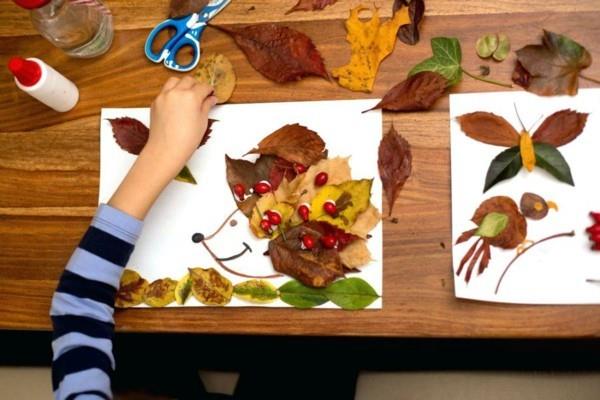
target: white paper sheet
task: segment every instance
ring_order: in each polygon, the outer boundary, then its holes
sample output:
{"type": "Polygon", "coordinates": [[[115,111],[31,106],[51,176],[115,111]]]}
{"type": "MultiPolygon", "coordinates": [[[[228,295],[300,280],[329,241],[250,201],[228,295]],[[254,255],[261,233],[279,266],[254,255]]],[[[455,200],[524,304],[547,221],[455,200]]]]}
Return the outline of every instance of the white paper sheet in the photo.
{"type": "MultiPolygon", "coordinates": [[[[381,208],[382,190],[377,168],[378,145],[381,138],[382,118],[380,110],[361,114],[375,104],[377,100],[352,100],[344,101],[296,102],[228,105],[216,106],[209,116],[219,121],[213,124],[213,131],[207,144],[197,151],[188,164],[199,185],[176,182],[171,183],[162,194],[146,218],[144,229],[128,265],[149,281],[167,277],[178,279],[184,275],[190,267],[214,267],[235,284],[246,279],[228,273],[219,268],[202,246],[191,241],[192,233],[200,232],[208,234],[214,231],[236,207],[227,185],[224,155],[239,159],[263,138],[285,124],[299,123],[319,133],[326,143],[330,156],[349,156],[353,179],[373,178],[372,203],[381,208]]],[[[107,119],[128,116],[149,124],[149,109],[102,109],[101,126],[101,168],[99,202],[107,202],[135,160],[134,156],[120,149],[113,137],[112,129],[107,119]]],[[[236,227],[226,226],[219,236],[210,241],[211,248],[220,257],[230,256],[243,250],[243,240],[250,245],[254,251],[226,264],[236,270],[253,275],[266,275],[274,273],[270,259],[262,255],[267,248],[267,241],[254,238],[248,227],[248,221],[240,212],[233,218],[239,222],[236,227]]],[[[362,277],[382,296],[382,227],[381,223],[371,232],[372,238],[367,242],[374,261],[353,276],[362,277]]],[[[228,305],[235,307],[254,305],[234,298],[228,305]]],[[[277,287],[291,279],[287,276],[270,280],[277,287]]],[[[184,306],[203,306],[191,297],[184,306]]],[[[267,307],[289,307],[278,300],[267,307]]],[[[382,308],[381,298],[368,308],[382,308]]],[[[319,307],[328,308],[338,307],[329,302],[319,307]]],[[[255,160],[256,156],[248,156],[244,159],[255,160]]]]}
{"type": "MultiPolygon", "coordinates": [[[[498,294],[494,294],[495,287],[505,267],[515,255],[515,250],[492,249],[492,258],[487,270],[479,276],[475,271],[468,285],[464,280],[464,272],[454,279],[456,297],[498,302],[541,304],[573,304],[600,303],[600,285],[586,282],[587,278],[600,279],[600,253],[591,251],[585,228],[593,224],[588,212],[600,209],[600,169],[598,165],[600,156],[600,89],[580,90],[576,97],[541,97],[525,92],[479,93],[450,95],[452,183],[452,231],[454,242],[462,232],[476,227],[470,221],[474,212],[483,200],[499,195],[510,196],[518,205],[523,192],[533,192],[558,204],[559,212],[552,211],[541,221],[528,220],[528,240],[537,240],[556,233],[575,231],[575,238],[563,238],[540,244],[519,258],[506,275],[498,294]],[[455,117],[477,111],[493,112],[509,121],[518,131],[522,131],[513,104],[517,106],[524,124],[528,129],[541,115],[545,118],[557,111],[567,108],[590,114],[584,131],[577,139],[559,149],[571,168],[576,187],[559,182],[537,166],[531,174],[524,169],[515,177],[498,184],[483,195],[484,181],[490,161],[504,148],[483,144],[464,135],[455,117]]],[[[455,271],[474,239],[453,247],[453,263],[455,271]]]]}

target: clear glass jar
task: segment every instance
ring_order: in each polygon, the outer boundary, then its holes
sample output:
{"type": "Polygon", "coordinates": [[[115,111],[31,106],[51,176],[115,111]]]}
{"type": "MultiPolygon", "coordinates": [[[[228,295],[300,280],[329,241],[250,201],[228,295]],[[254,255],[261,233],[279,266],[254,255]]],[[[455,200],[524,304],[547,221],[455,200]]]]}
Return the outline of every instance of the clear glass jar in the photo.
{"type": "MultiPolygon", "coordinates": [[[[54,45],[73,57],[86,58],[96,57],[108,51],[112,43],[113,37],[112,15],[100,0],[52,0],[48,2],[41,0],[45,4],[40,7],[31,9],[31,19],[34,26],[41,34],[54,45]]],[[[15,0],[18,4],[20,0],[15,0]]]]}

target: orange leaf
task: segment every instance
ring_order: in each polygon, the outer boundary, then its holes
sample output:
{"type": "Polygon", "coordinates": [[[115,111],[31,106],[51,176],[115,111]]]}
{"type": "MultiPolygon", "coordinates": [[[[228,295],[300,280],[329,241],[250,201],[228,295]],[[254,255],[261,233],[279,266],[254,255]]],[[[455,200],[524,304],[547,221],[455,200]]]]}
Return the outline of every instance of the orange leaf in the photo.
{"type": "Polygon", "coordinates": [[[527,131],[522,131],[520,137],[520,151],[522,162],[525,168],[530,172],[534,169],[536,162],[536,157],[533,145],[533,142],[531,137],[527,131]]]}
{"type": "Polygon", "coordinates": [[[506,147],[512,147],[520,145],[520,137],[518,133],[504,118],[488,112],[475,112],[456,117],[466,135],[474,139],[487,144],[506,147]]]}

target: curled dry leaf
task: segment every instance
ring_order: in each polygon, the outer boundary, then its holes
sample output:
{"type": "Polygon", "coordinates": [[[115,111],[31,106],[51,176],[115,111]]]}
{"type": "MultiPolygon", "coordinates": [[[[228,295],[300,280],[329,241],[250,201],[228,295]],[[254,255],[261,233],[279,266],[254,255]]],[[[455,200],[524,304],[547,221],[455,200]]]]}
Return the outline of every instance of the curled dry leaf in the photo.
{"type": "Polygon", "coordinates": [[[229,280],[221,275],[213,268],[206,269],[198,268],[190,268],[189,272],[192,283],[191,287],[193,296],[201,303],[207,305],[213,305],[222,306],[227,304],[230,302],[233,292],[233,285],[229,280]]]}
{"type": "Polygon", "coordinates": [[[137,306],[143,302],[145,293],[148,287],[148,282],[144,279],[136,272],[129,269],[125,269],[120,280],[120,286],[115,299],[115,306],[119,308],[125,308],[137,306]]]}
{"type": "Polygon", "coordinates": [[[412,111],[427,110],[445,93],[448,83],[446,79],[438,73],[429,71],[423,71],[411,76],[404,81],[394,86],[385,94],[383,98],[373,109],[382,109],[388,111],[412,111]]]}
{"type": "Polygon", "coordinates": [[[347,65],[332,69],[332,76],[337,79],[340,85],[354,91],[371,92],[380,63],[393,51],[396,40],[396,34],[400,25],[410,24],[409,12],[408,8],[403,8],[395,13],[393,18],[381,24],[378,10],[374,9],[372,18],[365,23],[359,19],[360,12],[368,8],[360,5],[350,11],[350,15],[345,25],[348,33],[346,39],[351,45],[351,58],[347,65]]]}
{"type": "Polygon", "coordinates": [[[245,54],[251,65],[265,77],[276,82],[281,83],[296,81],[304,77],[311,75],[319,76],[328,79],[328,75],[321,55],[310,38],[303,33],[293,29],[267,23],[240,27],[233,27],[213,26],[232,37],[238,46],[245,54]]]}
{"type": "Polygon", "coordinates": [[[203,55],[195,71],[195,77],[198,81],[209,85],[214,88],[214,93],[218,100],[219,104],[227,102],[233,93],[236,83],[236,75],[233,66],[227,57],[221,54],[214,54],[203,55]]]}
{"type": "Polygon", "coordinates": [[[299,124],[289,124],[282,127],[261,140],[257,147],[249,151],[248,154],[252,154],[275,155],[291,162],[299,163],[308,166],[313,164],[322,159],[325,148],[325,143],[317,133],[299,124]]]}
{"type": "Polygon", "coordinates": [[[298,0],[296,5],[286,12],[286,15],[298,11],[309,11],[322,10],[327,6],[332,5],[338,1],[336,0],[298,0]]]}
{"type": "Polygon", "coordinates": [[[384,192],[388,202],[389,210],[389,216],[392,215],[394,204],[407,179],[408,179],[412,171],[412,155],[410,145],[402,136],[397,133],[393,126],[387,134],[382,138],[379,146],[378,165],[380,177],[382,181],[384,192]]]}
{"type": "Polygon", "coordinates": [[[325,287],[338,278],[344,276],[344,271],[337,249],[326,249],[321,246],[319,240],[322,235],[322,229],[318,222],[309,222],[287,230],[285,239],[281,236],[269,242],[269,253],[275,270],[295,278],[309,287],[325,287]],[[306,234],[310,234],[317,244],[312,250],[303,250],[301,238],[306,234]]]}
{"type": "Polygon", "coordinates": [[[569,143],[579,136],[585,127],[588,115],[587,113],[581,113],[571,110],[566,109],[554,113],[544,120],[544,121],[532,136],[532,141],[539,143],[545,143],[555,147],[559,147],[569,143]]]}
{"type": "Polygon", "coordinates": [[[339,252],[340,259],[342,263],[346,268],[351,269],[357,269],[365,266],[369,264],[372,260],[371,254],[368,248],[366,240],[362,239],[361,240],[357,240],[348,245],[347,247],[339,252]]]}
{"type": "Polygon", "coordinates": [[[514,249],[525,240],[527,233],[527,223],[524,217],[520,212],[516,204],[511,198],[504,196],[496,196],[484,201],[476,211],[471,219],[475,224],[479,226],[487,215],[491,213],[505,214],[508,218],[508,223],[503,231],[494,237],[486,239],[492,246],[507,249],[514,249]]]}
{"type": "Polygon", "coordinates": [[[474,112],[457,117],[457,119],[464,133],[471,138],[487,144],[506,147],[519,146],[520,140],[519,133],[504,118],[488,112],[474,112]]]}
{"type": "Polygon", "coordinates": [[[425,5],[424,0],[395,0],[393,7],[393,13],[395,13],[404,6],[408,6],[410,20],[410,24],[401,26],[398,30],[397,35],[398,39],[404,43],[411,45],[415,45],[419,41],[420,37],[419,26],[423,19],[425,11],[425,5]]]}
{"type": "Polygon", "coordinates": [[[350,227],[349,232],[360,237],[364,239],[367,238],[369,232],[375,228],[381,219],[381,215],[378,209],[371,203],[368,208],[363,212],[359,214],[354,224],[350,227]]]}
{"type": "Polygon", "coordinates": [[[548,205],[544,198],[536,194],[532,193],[524,193],[521,198],[520,203],[520,207],[521,211],[525,217],[531,219],[536,220],[540,220],[546,217],[548,213],[549,209],[548,205]]]}
{"type": "Polygon", "coordinates": [[[180,18],[198,12],[204,8],[208,4],[208,0],[171,0],[169,6],[169,18],[180,18]]]}
{"type": "Polygon", "coordinates": [[[145,292],[144,298],[144,302],[151,307],[163,307],[175,301],[175,289],[178,283],[177,281],[169,278],[154,280],[148,287],[145,292]]]}
{"type": "Polygon", "coordinates": [[[541,45],[528,45],[516,51],[517,55],[517,63],[512,78],[515,83],[538,95],[547,96],[567,94],[572,96],[577,94],[578,88],[578,80],[580,72],[591,65],[592,61],[590,53],[580,44],[565,36],[544,30],[541,45]]]}

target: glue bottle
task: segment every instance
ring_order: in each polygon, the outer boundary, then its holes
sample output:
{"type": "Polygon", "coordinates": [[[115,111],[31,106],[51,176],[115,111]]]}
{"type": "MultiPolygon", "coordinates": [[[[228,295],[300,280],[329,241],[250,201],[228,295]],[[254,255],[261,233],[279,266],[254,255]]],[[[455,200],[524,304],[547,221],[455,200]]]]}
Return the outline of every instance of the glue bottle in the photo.
{"type": "Polygon", "coordinates": [[[15,82],[18,87],[25,92],[51,108],[59,112],[65,112],[70,110],[77,104],[79,97],[79,91],[75,84],[57,71],[42,61],[36,58],[30,58],[26,59],[19,57],[13,57],[9,60],[8,67],[15,77],[15,82]]]}

